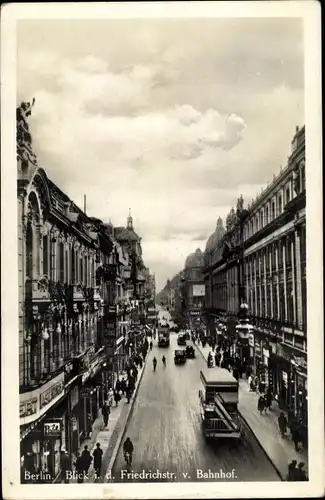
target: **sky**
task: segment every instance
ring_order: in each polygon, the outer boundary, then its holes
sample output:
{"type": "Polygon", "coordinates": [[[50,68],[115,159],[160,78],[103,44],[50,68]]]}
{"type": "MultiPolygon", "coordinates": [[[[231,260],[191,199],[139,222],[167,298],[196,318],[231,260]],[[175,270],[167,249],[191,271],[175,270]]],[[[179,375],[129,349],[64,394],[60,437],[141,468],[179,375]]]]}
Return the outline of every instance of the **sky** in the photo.
{"type": "Polygon", "coordinates": [[[17,22],[17,97],[19,101],[36,99],[30,122],[34,146],[40,165],[60,188],[83,209],[83,195],[87,195],[87,214],[118,225],[125,225],[130,207],[136,232],[142,237],[144,262],[156,276],[157,292],[183,267],[187,256],[198,248],[204,250],[207,239],[214,230],[219,216],[224,218],[242,193],[246,207],[286,162],[296,125],[304,125],[304,78],[303,27],[299,18],[205,18],[207,19],[27,20],[17,22]]]}

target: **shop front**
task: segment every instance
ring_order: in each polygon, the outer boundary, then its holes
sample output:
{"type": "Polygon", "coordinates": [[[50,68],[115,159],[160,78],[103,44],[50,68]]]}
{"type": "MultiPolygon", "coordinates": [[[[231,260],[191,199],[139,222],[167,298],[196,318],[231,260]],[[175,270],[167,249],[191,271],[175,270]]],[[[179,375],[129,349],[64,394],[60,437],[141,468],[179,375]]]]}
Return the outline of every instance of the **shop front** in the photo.
{"type": "Polygon", "coordinates": [[[78,413],[79,425],[79,442],[82,443],[84,439],[88,438],[92,430],[92,426],[98,415],[98,409],[103,405],[104,397],[104,385],[102,381],[102,370],[106,362],[106,355],[103,348],[96,352],[92,347],[83,359],[83,366],[84,370],[82,374],[81,373],[79,392],[80,396],[76,411],[78,413]]]}
{"type": "Polygon", "coordinates": [[[41,483],[54,481],[60,470],[60,452],[62,444],[66,440],[65,433],[64,416],[67,409],[67,402],[64,396],[64,374],[63,372],[37,389],[20,395],[20,433],[21,455],[21,481],[24,483],[29,482],[28,473],[39,473],[41,470],[44,474],[38,479],[41,483]]]}

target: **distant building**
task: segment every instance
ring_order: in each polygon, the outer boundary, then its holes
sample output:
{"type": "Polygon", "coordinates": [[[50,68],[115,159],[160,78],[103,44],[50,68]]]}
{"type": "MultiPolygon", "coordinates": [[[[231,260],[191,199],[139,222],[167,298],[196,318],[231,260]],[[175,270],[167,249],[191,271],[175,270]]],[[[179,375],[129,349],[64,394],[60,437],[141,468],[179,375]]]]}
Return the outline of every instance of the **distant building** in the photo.
{"type": "Polygon", "coordinates": [[[290,409],[307,423],[307,319],[306,264],[306,198],[305,175],[305,127],[297,128],[292,141],[292,149],[286,165],[261,194],[244,210],[243,197],[239,198],[236,212],[233,208],[227,216],[225,231],[219,219],[216,232],[208,240],[205,252],[206,310],[209,335],[215,335],[221,322],[227,326],[227,334],[236,340],[238,354],[243,362],[251,364],[259,375],[277,396],[281,406],[290,409]],[[249,306],[249,319],[254,329],[245,339],[235,335],[241,303],[249,306]]]}

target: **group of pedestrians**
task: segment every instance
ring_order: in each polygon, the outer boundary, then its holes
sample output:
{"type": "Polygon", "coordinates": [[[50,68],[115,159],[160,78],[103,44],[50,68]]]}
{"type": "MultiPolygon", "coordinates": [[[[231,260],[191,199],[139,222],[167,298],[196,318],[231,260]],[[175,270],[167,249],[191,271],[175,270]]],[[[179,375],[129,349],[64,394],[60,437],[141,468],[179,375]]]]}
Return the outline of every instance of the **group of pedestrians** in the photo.
{"type": "Polygon", "coordinates": [[[99,479],[101,475],[102,462],[103,456],[103,451],[100,446],[100,443],[97,443],[92,455],[89,451],[87,445],[84,446],[84,449],[81,454],[78,451],[76,454],[76,460],[74,464],[75,468],[75,472],[77,477],[77,483],[83,483],[85,479],[89,478],[89,469],[92,461],[95,472],[95,480],[99,479]]]}
{"type": "Polygon", "coordinates": [[[308,477],[306,472],[303,469],[305,465],[304,462],[299,462],[298,466],[296,460],[292,460],[292,461],[288,466],[288,471],[287,480],[290,481],[308,481],[308,477]]]}

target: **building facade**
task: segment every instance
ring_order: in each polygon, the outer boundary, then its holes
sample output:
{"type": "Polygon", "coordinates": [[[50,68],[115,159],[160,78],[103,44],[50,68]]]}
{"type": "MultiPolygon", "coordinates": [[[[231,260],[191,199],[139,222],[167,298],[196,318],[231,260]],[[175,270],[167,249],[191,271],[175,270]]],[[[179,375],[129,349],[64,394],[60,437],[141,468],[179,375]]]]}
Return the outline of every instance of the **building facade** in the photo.
{"type": "Polygon", "coordinates": [[[227,218],[225,233],[211,253],[208,247],[205,253],[206,300],[210,331],[213,335],[220,320],[227,325],[229,334],[236,339],[236,326],[241,304],[247,303],[249,307],[249,318],[254,332],[237,340],[241,357],[254,366],[255,370],[276,395],[283,408],[290,409],[303,420],[307,427],[307,374],[306,253],[306,233],[305,148],[305,128],[297,129],[292,141],[292,149],[286,165],[261,194],[244,210],[242,197],[238,200],[236,212],[233,208],[227,218]]]}
{"type": "Polygon", "coordinates": [[[189,255],[186,260],[182,278],[183,296],[184,298],[183,305],[187,319],[188,328],[202,328],[204,323],[205,295],[205,282],[203,274],[204,258],[203,252],[198,248],[195,252],[189,255]]]}
{"type": "Polygon", "coordinates": [[[32,148],[32,138],[27,118],[33,106],[23,102],[17,110],[17,175],[19,294],[19,357],[20,431],[22,479],[24,483],[24,471],[47,471],[54,480],[59,476],[61,452],[64,447],[70,454],[78,450],[81,443],[90,433],[99,408],[102,404],[105,392],[112,385],[137,345],[132,341],[132,313],[139,310],[138,303],[144,300],[143,280],[139,275],[143,266],[141,245],[126,245],[116,237],[114,227],[86,214],[48,178],[46,172],[39,166],[32,148]]]}

